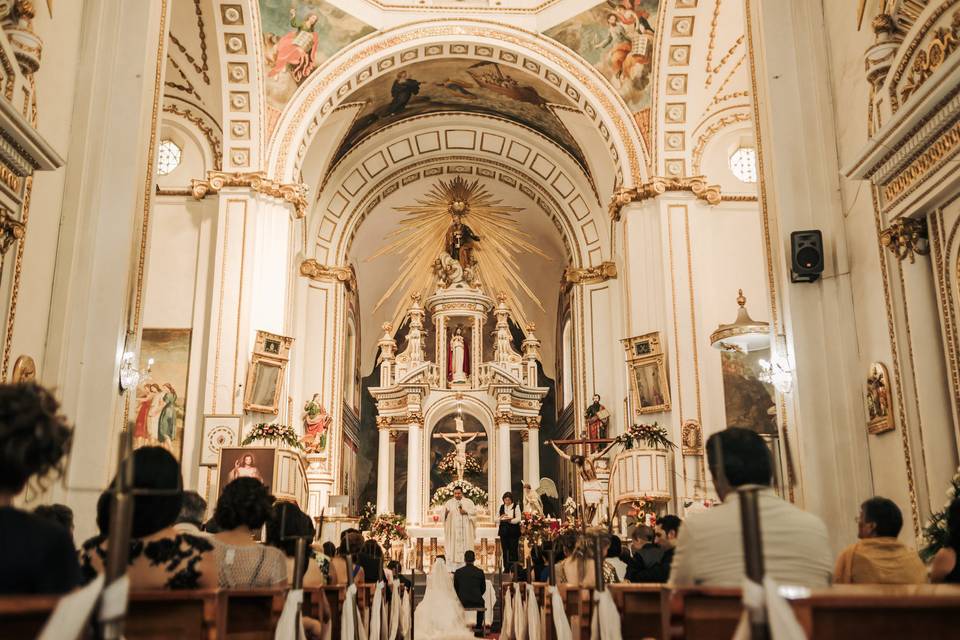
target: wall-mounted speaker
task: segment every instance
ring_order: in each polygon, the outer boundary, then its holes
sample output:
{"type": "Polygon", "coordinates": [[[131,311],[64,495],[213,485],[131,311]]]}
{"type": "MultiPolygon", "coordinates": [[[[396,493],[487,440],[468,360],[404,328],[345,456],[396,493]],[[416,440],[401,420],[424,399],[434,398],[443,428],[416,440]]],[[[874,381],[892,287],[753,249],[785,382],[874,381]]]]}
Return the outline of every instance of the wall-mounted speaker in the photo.
{"type": "Polygon", "coordinates": [[[791,236],[792,282],[803,282],[812,283],[819,279],[824,269],[824,255],[822,235],[820,230],[794,231],[791,236]]]}

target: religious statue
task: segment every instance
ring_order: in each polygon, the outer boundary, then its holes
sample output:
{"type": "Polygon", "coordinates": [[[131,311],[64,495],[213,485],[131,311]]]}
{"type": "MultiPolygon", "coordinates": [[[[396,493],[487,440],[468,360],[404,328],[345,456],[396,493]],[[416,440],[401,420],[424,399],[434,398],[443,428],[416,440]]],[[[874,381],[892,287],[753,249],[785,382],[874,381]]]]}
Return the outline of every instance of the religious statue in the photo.
{"type": "Polygon", "coordinates": [[[445,252],[441,252],[438,256],[434,264],[434,270],[443,287],[448,287],[460,284],[464,281],[464,269],[460,263],[445,252]]]}
{"type": "Polygon", "coordinates": [[[448,380],[452,382],[463,382],[467,380],[467,370],[470,366],[469,355],[469,351],[464,339],[462,327],[458,326],[450,340],[450,344],[448,350],[448,380]]]}
{"type": "Polygon", "coordinates": [[[332,419],[321,404],[319,399],[320,395],[316,392],[311,399],[305,403],[303,420],[304,426],[304,435],[301,440],[307,453],[315,453],[326,449],[327,429],[332,419]]]}
{"type": "Polygon", "coordinates": [[[523,488],[523,512],[539,515],[543,515],[544,511],[543,504],[540,495],[532,489],[530,483],[524,483],[523,488]]]}
{"type": "Polygon", "coordinates": [[[456,418],[457,435],[453,436],[449,436],[443,433],[438,434],[441,438],[454,446],[455,450],[454,466],[456,474],[457,481],[462,481],[464,477],[466,462],[466,445],[477,438],[478,434],[474,433],[470,437],[465,439],[465,434],[463,431],[463,421],[461,417],[456,418]]]}
{"type": "Polygon", "coordinates": [[[275,47],[275,59],[273,67],[267,76],[272,78],[278,75],[282,70],[288,70],[291,76],[298,85],[316,68],[319,37],[315,30],[318,19],[317,14],[310,12],[302,22],[297,20],[296,9],[290,9],[290,24],[293,29],[279,39],[275,47]]]}
{"type": "Polygon", "coordinates": [[[463,565],[464,553],[468,550],[473,551],[475,546],[475,525],[473,518],[476,512],[476,505],[468,498],[463,495],[463,489],[459,486],[455,486],[453,497],[444,504],[444,543],[447,560],[447,568],[452,571],[463,565]]]}
{"type": "MultiPolygon", "coordinates": [[[[474,265],[475,260],[473,258],[474,244],[480,241],[480,237],[476,235],[470,227],[462,222],[462,215],[454,213],[454,221],[450,226],[447,232],[446,244],[447,252],[454,259],[459,261],[464,268],[474,265]]],[[[459,205],[464,205],[464,203],[452,202],[449,206],[454,209],[459,205]]]]}
{"type": "Polygon", "coordinates": [[[584,504],[583,515],[584,522],[588,524],[598,524],[602,521],[605,509],[602,503],[603,493],[603,487],[597,475],[594,460],[606,454],[616,443],[612,443],[600,451],[589,455],[577,454],[567,454],[552,441],[550,443],[560,457],[569,461],[576,467],[582,482],[582,496],[584,504]]]}
{"type": "Polygon", "coordinates": [[[594,393],[593,402],[586,410],[585,415],[589,439],[603,439],[607,437],[607,429],[609,422],[610,415],[608,410],[600,403],[600,396],[594,393]]]}

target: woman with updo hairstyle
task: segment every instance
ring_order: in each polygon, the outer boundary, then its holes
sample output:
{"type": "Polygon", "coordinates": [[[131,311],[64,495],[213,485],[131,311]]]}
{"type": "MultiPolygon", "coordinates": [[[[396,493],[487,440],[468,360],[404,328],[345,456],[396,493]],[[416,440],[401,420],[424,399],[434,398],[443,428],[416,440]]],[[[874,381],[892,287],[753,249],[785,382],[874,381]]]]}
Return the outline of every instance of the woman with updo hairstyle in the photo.
{"type": "MultiPolygon", "coordinates": [[[[216,588],[217,580],[214,547],[208,539],[177,531],[174,526],[182,504],[183,492],[180,465],[171,453],[163,447],[151,446],[137,449],[121,463],[121,468],[133,464],[133,502],[127,572],[132,590],[216,588]]],[[[104,537],[86,542],[81,552],[81,562],[84,579],[88,581],[104,570],[111,540],[104,537]]],[[[98,502],[98,526],[105,530],[109,530],[109,522],[100,522],[101,517],[109,518],[109,493],[98,502]]],[[[110,485],[111,489],[117,484],[115,479],[110,485]]]]}
{"type": "Polygon", "coordinates": [[[264,524],[271,520],[274,498],[259,480],[248,477],[241,477],[227,484],[223,489],[215,509],[214,520],[221,530],[215,537],[219,570],[219,585],[223,588],[271,587],[287,584],[287,565],[284,553],[277,548],[261,544],[255,538],[264,524]]]}
{"type": "Polygon", "coordinates": [[[61,594],[69,591],[79,583],[79,568],[72,538],[62,527],[13,506],[14,498],[22,493],[32,478],[39,484],[62,476],[64,462],[71,445],[72,431],[59,411],[59,403],[49,391],[33,383],[0,385],[0,594],[61,594]]]}

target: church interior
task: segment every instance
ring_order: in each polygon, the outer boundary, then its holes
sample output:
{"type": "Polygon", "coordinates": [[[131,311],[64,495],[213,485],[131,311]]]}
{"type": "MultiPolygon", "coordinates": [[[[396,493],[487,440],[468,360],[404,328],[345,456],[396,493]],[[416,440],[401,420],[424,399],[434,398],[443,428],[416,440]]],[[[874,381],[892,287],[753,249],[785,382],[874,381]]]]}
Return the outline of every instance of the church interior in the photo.
{"type": "Polygon", "coordinates": [[[156,628],[188,637],[423,639],[727,638],[953,637],[960,575],[960,238],[960,0],[0,0],[0,468],[0,540],[21,540],[0,553],[0,623],[19,637],[167,637],[156,628]],[[48,590],[15,575],[57,572],[33,531],[49,513],[66,513],[80,577],[48,590]],[[281,584],[224,578],[253,553],[289,567],[281,584]],[[446,630],[425,611],[453,588],[470,623],[446,630]],[[194,525],[174,556],[151,555],[165,530],[194,525]],[[460,591],[462,569],[482,569],[482,602],[473,605],[460,591]],[[161,561],[178,574],[165,583],[152,573],[161,561]]]}

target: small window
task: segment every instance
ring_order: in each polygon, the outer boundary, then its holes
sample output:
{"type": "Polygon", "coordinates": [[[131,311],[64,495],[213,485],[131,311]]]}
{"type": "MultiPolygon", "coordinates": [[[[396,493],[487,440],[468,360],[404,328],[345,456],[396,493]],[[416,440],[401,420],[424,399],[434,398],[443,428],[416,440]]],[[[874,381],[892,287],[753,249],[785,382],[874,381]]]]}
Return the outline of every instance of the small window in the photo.
{"type": "Polygon", "coordinates": [[[756,149],[751,147],[740,147],[730,156],[729,163],[732,173],[741,181],[747,183],[757,183],[757,162],[756,149]]]}
{"type": "Polygon", "coordinates": [[[182,151],[180,147],[171,140],[167,139],[160,142],[158,156],[157,173],[162,176],[171,173],[181,162],[182,151]]]}

